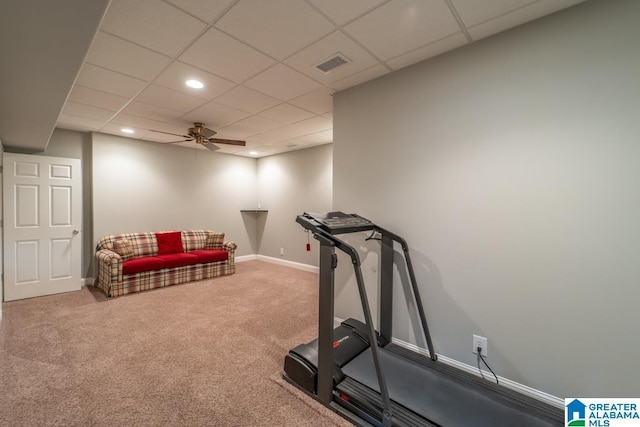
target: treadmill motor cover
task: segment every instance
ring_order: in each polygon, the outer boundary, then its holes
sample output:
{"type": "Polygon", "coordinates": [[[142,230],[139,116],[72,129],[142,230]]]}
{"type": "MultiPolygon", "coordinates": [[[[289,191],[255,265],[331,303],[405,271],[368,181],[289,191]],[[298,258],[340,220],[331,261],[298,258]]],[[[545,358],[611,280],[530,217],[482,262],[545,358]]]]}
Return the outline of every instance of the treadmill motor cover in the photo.
{"type": "MultiPolygon", "coordinates": [[[[284,368],[286,375],[304,389],[312,393],[316,392],[317,381],[316,377],[317,373],[318,359],[318,339],[306,344],[302,344],[297,346],[291,350],[285,359],[284,368]]],[[[352,360],[369,347],[368,342],[363,340],[354,330],[342,325],[334,329],[333,334],[333,356],[334,360],[333,375],[334,384],[339,383],[345,377],[340,368],[341,368],[352,360]]]]}

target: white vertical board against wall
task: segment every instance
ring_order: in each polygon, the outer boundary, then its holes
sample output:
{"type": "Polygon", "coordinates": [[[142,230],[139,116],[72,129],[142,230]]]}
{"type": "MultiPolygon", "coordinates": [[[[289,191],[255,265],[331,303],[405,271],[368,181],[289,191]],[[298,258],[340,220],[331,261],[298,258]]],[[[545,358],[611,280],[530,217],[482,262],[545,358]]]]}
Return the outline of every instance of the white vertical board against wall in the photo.
{"type": "Polygon", "coordinates": [[[3,188],[6,199],[4,205],[4,300],[9,301],[78,290],[81,286],[81,241],[80,232],[82,221],[81,182],[81,165],[79,159],[72,159],[5,153],[4,158],[4,177],[3,188]]]}
{"type": "MultiPolygon", "coordinates": [[[[4,247],[4,243],[5,242],[1,241],[3,234],[3,194],[2,190],[3,178],[3,146],[0,140],[0,260],[3,260],[4,247]]],[[[0,321],[2,317],[2,301],[4,301],[3,287],[4,269],[4,263],[0,261],[0,321]]]]}

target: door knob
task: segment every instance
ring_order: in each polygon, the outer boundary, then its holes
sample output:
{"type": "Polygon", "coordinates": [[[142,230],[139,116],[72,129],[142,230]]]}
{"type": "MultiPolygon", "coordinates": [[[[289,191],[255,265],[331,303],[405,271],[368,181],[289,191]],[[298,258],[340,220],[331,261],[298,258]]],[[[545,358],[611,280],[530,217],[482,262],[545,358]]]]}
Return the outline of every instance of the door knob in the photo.
{"type": "Polygon", "coordinates": [[[79,234],[80,232],[80,230],[78,229],[73,229],[73,234],[76,235],[74,234],[79,234]]]}

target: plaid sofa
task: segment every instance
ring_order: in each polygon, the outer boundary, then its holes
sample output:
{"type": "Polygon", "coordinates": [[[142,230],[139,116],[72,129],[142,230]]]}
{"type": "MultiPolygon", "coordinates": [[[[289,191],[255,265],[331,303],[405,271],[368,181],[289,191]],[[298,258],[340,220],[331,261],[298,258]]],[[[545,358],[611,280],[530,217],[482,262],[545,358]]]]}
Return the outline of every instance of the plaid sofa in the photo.
{"type": "MultiPolygon", "coordinates": [[[[215,254],[215,258],[224,260],[211,262],[193,261],[188,265],[183,265],[146,271],[135,272],[128,274],[122,270],[126,262],[140,260],[145,257],[158,257],[158,242],[155,232],[127,233],[102,237],[99,241],[96,248],[97,274],[95,285],[104,291],[108,297],[113,297],[146,290],[235,273],[234,254],[237,245],[233,242],[224,240],[224,233],[217,233],[207,230],[189,230],[181,232],[182,246],[186,254],[209,253],[215,254]],[[126,241],[129,252],[123,255],[119,254],[122,240],[126,241]]],[[[196,255],[188,255],[194,259],[196,255]]]]}

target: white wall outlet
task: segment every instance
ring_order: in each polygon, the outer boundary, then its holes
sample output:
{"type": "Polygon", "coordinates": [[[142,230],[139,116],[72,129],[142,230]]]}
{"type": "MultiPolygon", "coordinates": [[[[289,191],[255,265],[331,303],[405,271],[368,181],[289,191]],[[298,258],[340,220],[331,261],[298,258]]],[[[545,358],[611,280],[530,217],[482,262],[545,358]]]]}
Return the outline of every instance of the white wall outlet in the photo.
{"type": "Polygon", "coordinates": [[[284,256],[284,248],[280,248],[280,255],[283,256],[284,256]]]}
{"type": "Polygon", "coordinates": [[[487,338],[479,336],[474,334],[473,337],[473,342],[472,353],[476,354],[478,353],[477,349],[480,348],[481,350],[481,355],[485,357],[488,357],[488,345],[487,338]]]}

